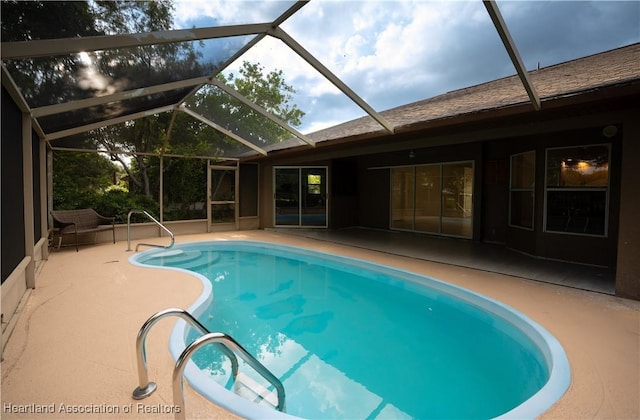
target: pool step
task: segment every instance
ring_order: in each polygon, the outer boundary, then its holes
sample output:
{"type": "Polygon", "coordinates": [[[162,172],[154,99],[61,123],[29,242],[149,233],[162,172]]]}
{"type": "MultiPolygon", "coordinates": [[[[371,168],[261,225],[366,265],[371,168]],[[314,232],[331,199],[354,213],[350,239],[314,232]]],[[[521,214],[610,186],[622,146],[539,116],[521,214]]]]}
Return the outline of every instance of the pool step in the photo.
{"type": "Polygon", "coordinates": [[[149,264],[160,265],[173,265],[198,259],[202,254],[199,250],[189,251],[185,251],[181,249],[168,249],[151,255],[148,257],[140,260],[141,262],[149,264]]]}
{"type": "Polygon", "coordinates": [[[220,257],[219,253],[215,252],[209,252],[209,253],[198,255],[198,257],[184,261],[176,265],[171,265],[181,268],[192,271],[199,271],[208,267],[218,261],[220,257]]]}
{"type": "Polygon", "coordinates": [[[267,405],[274,409],[278,406],[277,396],[275,391],[271,391],[242,372],[239,372],[234,383],[233,391],[244,398],[260,405],[267,405]]]}

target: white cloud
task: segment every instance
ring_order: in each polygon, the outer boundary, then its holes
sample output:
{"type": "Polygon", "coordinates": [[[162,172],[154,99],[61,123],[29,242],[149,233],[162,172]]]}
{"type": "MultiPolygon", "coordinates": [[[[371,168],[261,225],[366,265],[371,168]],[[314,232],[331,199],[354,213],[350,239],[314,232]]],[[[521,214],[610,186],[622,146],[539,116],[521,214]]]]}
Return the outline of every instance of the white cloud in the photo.
{"type": "Polygon", "coordinates": [[[238,8],[240,3],[229,3],[216,0],[207,1],[199,0],[178,0],[175,4],[175,15],[174,13],[175,23],[180,27],[191,27],[193,20],[200,19],[204,17],[209,17],[218,20],[220,24],[234,21],[239,12],[238,8]],[[223,8],[222,3],[226,3],[223,8]]]}
{"type": "Polygon", "coordinates": [[[307,133],[312,133],[327,128],[332,127],[341,123],[345,122],[340,119],[333,120],[323,120],[321,121],[317,120],[312,122],[306,126],[304,131],[307,133]]]}
{"type": "MultiPolygon", "coordinates": [[[[478,8],[483,9],[480,3],[469,4],[458,2],[412,2],[404,1],[382,2],[368,1],[364,2],[314,2],[314,10],[295,16],[285,24],[290,33],[329,68],[364,98],[374,97],[386,89],[405,88],[409,85],[423,85],[434,82],[446,68],[435,68],[429,64],[436,61],[432,58],[440,53],[464,25],[478,25],[478,8]],[[314,17],[321,14],[334,16],[329,22],[319,21],[314,17]]],[[[490,24],[487,17],[483,24],[490,24]]]]}
{"type": "Polygon", "coordinates": [[[181,28],[188,28],[192,26],[194,21],[203,21],[207,20],[214,21],[216,25],[229,25],[249,23],[264,23],[274,19],[287,9],[292,3],[284,1],[256,1],[228,0],[175,0],[175,6],[174,20],[176,25],[181,28]]]}

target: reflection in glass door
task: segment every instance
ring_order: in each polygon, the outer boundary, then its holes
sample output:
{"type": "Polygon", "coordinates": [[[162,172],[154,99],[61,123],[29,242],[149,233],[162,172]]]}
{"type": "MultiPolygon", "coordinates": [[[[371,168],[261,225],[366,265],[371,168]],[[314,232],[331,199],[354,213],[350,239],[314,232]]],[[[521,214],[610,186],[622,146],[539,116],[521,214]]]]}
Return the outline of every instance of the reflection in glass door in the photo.
{"type": "Polygon", "coordinates": [[[423,232],[436,233],[441,233],[441,210],[442,206],[441,195],[441,165],[416,166],[416,179],[415,230],[423,232]]]}
{"type": "Polygon", "coordinates": [[[301,223],[302,226],[309,226],[326,227],[327,223],[326,188],[326,168],[301,168],[301,199],[300,203],[301,223]]]}
{"type": "Polygon", "coordinates": [[[300,192],[299,177],[299,168],[275,168],[275,225],[292,225],[296,226],[300,225],[299,196],[300,192]]]}
{"type": "Polygon", "coordinates": [[[473,166],[471,162],[461,162],[463,163],[442,164],[442,234],[472,238],[473,176],[473,166]]]}
{"type": "Polygon", "coordinates": [[[327,207],[326,203],[327,191],[327,167],[281,167],[275,168],[274,183],[275,226],[284,226],[327,227],[327,207]]]}
{"type": "Polygon", "coordinates": [[[394,229],[409,230],[469,238],[473,237],[473,162],[460,162],[391,168],[391,216],[390,227],[394,229]]]}
{"type": "Polygon", "coordinates": [[[414,227],[414,183],[414,167],[403,167],[399,168],[394,168],[393,173],[392,193],[391,228],[412,230],[414,227]]]}

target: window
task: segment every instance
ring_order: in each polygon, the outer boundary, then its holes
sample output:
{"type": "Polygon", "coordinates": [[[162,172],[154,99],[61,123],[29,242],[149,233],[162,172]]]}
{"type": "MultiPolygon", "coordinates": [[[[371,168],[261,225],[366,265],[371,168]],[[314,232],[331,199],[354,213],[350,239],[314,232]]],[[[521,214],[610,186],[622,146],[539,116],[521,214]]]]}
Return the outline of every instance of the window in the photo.
{"type": "Polygon", "coordinates": [[[594,145],[588,146],[548,149],[546,159],[545,231],[602,236],[607,236],[607,211],[609,188],[609,171],[610,145],[594,145]]]}
{"type": "Polygon", "coordinates": [[[461,162],[392,168],[391,220],[390,225],[392,229],[410,230],[469,238],[472,238],[473,174],[473,162],[461,162]]]}
{"type": "Polygon", "coordinates": [[[510,196],[509,225],[532,230],[534,226],[535,161],[535,150],[511,156],[510,196]]]}

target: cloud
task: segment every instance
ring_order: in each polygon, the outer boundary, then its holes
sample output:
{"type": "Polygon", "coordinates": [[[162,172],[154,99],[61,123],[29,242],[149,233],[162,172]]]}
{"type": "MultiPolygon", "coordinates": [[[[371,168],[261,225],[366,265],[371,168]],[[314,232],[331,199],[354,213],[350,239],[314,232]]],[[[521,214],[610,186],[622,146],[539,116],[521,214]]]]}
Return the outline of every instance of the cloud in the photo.
{"type": "MultiPolygon", "coordinates": [[[[464,87],[471,70],[463,47],[471,40],[483,38],[477,35],[495,31],[481,3],[441,2],[369,2],[316,2],[314,7],[323,11],[309,9],[287,22],[287,31],[376,109],[382,110],[421,99],[456,88],[464,87]],[[327,25],[314,19],[319,15],[330,15],[334,17],[327,25]]],[[[496,33],[494,42],[496,50],[500,50],[499,38],[496,33]]],[[[505,63],[509,63],[505,52],[505,63]]]]}
{"type": "Polygon", "coordinates": [[[640,41],[640,1],[578,1],[532,2],[507,2],[503,8],[503,15],[528,69],[534,69],[539,61],[541,66],[547,66],[597,53],[640,41]]]}
{"type": "Polygon", "coordinates": [[[206,26],[229,25],[252,23],[262,23],[272,21],[285,11],[291,4],[291,2],[281,1],[257,1],[221,0],[175,0],[174,24],[179,28],[189,28],[193,26],[195,22],[201,22],[195,26],[206,26]]]}

